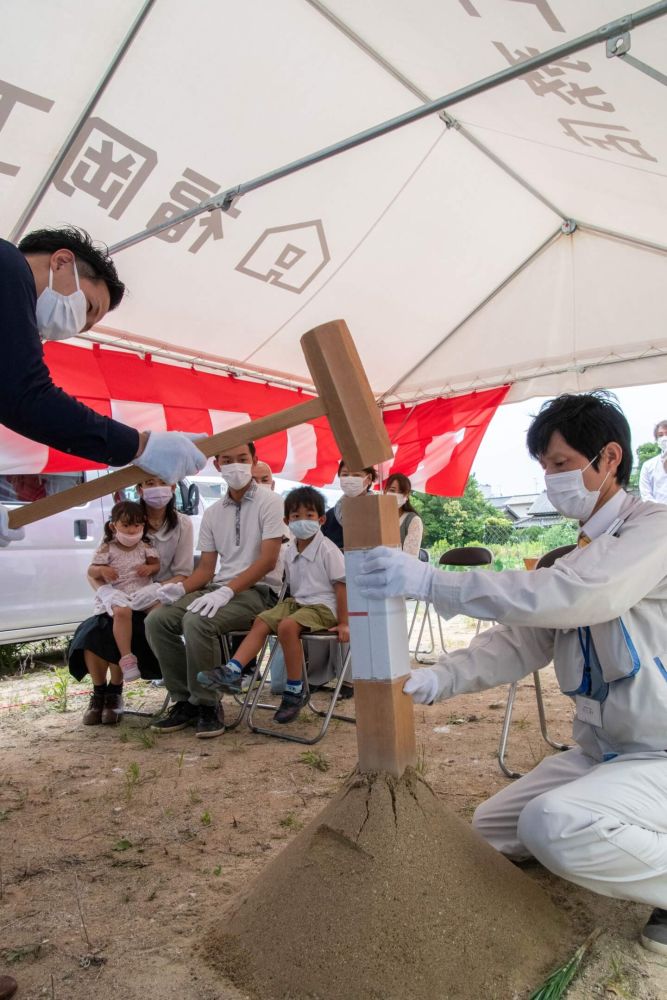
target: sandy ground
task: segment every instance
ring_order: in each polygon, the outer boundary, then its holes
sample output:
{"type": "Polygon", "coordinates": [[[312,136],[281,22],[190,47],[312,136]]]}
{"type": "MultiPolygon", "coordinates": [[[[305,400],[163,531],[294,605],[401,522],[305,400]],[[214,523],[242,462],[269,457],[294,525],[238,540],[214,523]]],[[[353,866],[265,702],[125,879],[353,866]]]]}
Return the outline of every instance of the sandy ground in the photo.
{"type": "MultiPolygon", "coordinates": [[[[58,712],[42,689],[53,687],[53,676],[33,672],[24,678],[0,681],[0,968],[20,980],[18,1000],[159,1000],[238,1000],[243,996],[198,958],[199,945],[222,904],[239,891],[326,803],[357,763],[354,726],[335,721],[324,740],[311,749],[253,734],[244,727],[215,740],[196,740],[192,730],[153,739],[144,719],[128,718],[120,728],[81,726],[85,695],[71,695],[86,685],[72,684],[67,712],[58,712]]],[[[507,784],[496,759],[506,689],[498,689],[415,710],[420,763],[429,785],[462,817],[468,820],[477,804],[507,784]]],[[[595,896],[559,880],[534,865],[526,869],[570,915],[583,938],[594,925],[604,928],[581,977],[567,995],[573,1000],[606,997],[664,1000],[667,995],[667,961],[644,952],[635,941],[649,908],[595,896]]],[[[520,685],[510,740],[509,763],[520,771],[533,767],[549,750],[539,735],[532,683],[520,685]]],[[[559,694],[550,671],[543,671],[546,704],[553,736],[567,742],[571,720],[570,703],[559,694]]],[[[162,690],[137,685],[132,704],[157,709],[163,700],[162,690]]],[[[447,648],[467,643],[472,623],[460,620],[446,626],[447,648]]],[[[312,733],[313,721],[298,721],[299,732],[312,733]]],[[[353,700],[343,710],[353,713],[353,700]]]]}

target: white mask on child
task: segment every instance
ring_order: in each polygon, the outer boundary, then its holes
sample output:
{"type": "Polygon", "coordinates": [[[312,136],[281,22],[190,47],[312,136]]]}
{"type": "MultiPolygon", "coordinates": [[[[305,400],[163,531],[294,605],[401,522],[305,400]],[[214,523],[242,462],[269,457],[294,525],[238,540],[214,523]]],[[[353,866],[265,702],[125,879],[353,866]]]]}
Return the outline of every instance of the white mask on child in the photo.
{"type": "Polygon", "coordinates": [[[130,548],[136,546],[141,541],[142,537],[140,534],[130,534],[116,530],[115,535],[116,540],[126,547],[130,548]]]}
{"type": "Polygon", "coordinates": [[[310,519],[301,519],[290,522],[288,526],[291,533],[298,539],[302,540],[309,539],[315,536],[320,529],[320,525],[319,521],[310,519]]]}

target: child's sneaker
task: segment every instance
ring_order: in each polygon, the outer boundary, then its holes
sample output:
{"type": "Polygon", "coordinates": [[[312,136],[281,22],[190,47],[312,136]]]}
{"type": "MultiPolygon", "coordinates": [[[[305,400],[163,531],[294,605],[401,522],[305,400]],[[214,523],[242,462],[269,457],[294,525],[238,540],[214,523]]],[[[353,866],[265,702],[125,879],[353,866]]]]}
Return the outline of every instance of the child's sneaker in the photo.
{"type": "Polygon", "coordinates": [[[303,691],[298,694],[291,693],[287,690],[283,693],[280,706],[273,717],[274,721],[278,723],[285,724],[294,720],[299,714],[301,709],[305,703],[305,697],[303,691]]]}
{"type": "Polygon", "coordinates": [[[140,678],[140,670],[139,672],[137,657],[133,654],[128,654],[120,658],[119,665],[122,672],[124,681],[131,681],[140,678]]]}
{"type": "Polygon", "coordinates": [[[242,673],[227,664],[206,672],[200,671],[197,675],[197,680],[203,687],[225,691],[232,694],[238,694],[242,693],[242,673]]]}

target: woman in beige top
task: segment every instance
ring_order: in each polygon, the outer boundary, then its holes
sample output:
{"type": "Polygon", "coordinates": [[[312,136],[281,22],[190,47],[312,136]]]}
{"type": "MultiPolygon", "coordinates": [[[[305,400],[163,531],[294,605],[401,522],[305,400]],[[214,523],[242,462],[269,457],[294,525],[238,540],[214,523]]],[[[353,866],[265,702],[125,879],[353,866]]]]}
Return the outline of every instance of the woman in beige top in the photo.
{"type": "MultiPolygon", "coordinates": [[[[140,503],[146,513],[146,534],[159,559],[160,569],[154,578],[155,582],[141,591],[142,598],[132,602],[132,652],[137,658],[140,675],[145,679],[159,679],[161,675],[159,665],[146,639],[144,625],[147,611],[159,601],[157,590],[161,584],[181,582],[192,573],[194,565],[194,546],[192,518],[177,512],[174,497],[176,486],[167,484],[157,477],[147,477],[139,486],[140,503]]],[[[89,706],[82,717],[85,725],[120,723],[123,714],[122,687],[123,676],[119,664],[120,654],[113,635],[113,617],[105,612],[93,615],[79,626],[70,644],[68,655],[70,673],[79,681],[89,672],[94,686],[89,706]]],[[[95,591],[105,582],[88,577],[95,591]]]]}
{"type": "Polygon", "coordinates": [[[401,543],[403,551],[418,558],[423,535],[423,521],[410,502],[410,496],[412,492],[411,483],[407,476],[400,473],[392,473],[386,481],[384,493],[395,496],[399,509],[399,524],[401,535],[401,543]]]}

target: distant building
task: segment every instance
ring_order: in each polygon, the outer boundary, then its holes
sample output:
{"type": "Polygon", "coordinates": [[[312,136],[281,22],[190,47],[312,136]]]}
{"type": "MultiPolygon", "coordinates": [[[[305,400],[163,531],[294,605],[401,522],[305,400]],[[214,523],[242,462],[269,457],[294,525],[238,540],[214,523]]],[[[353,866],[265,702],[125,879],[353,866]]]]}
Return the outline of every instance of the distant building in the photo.
{"type": "Polygon", "coordinates": [[[538,493],[492,497],[487,497],[488,502],[495,507],[498,513],[508,518],[516,529],[532,527],[548,527],[565,522],[562,515],[555,509],[546,496],[546,492],[538,493]]]}

